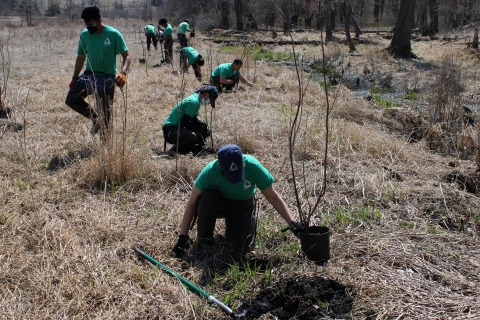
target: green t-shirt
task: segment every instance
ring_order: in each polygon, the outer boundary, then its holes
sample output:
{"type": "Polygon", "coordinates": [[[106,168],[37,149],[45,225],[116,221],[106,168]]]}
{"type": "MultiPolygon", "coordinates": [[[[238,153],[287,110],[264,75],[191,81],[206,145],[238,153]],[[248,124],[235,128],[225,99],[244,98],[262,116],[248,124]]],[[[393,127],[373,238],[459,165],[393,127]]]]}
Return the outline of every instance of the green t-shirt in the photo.
{"type": "Polygon", "coordinates": [[[240,200],[247,200],[254,196],[256,190],[255,186],[262,190],[269,188],[275,180],[268,170],[264,168],[258,160],[252,156],[248,155],[243,155],[245,175],[244,181],[234,184],[229,183],[221,170],[218,160],[215,160],[209,163],[201,172],[195,182],[195,186],[202,191],[212,188],[219,190],[222,195],[227,199],[240,200]]]}
{"type": "Polygon", "coordinates": [[[213,71],[211,76],[223,76],[226,78],[232,78],[236,73],[240,74],[240,69],[239,71],[235,71],[233,68],[233,63],[226,63],[220,65],[213,71]]]}
{"type": "Polygon", "coordinates": [[[178,27],[177,34],[184,34],[188,31],[190,31],[189,26],[190,25],[186,22],[181,22],[183,23],[180,23],[178,27]]]}
{"type": "Polygon", "coordinates": [[[182,124],[184,114],[186,114],[193,118],[198,115],[201,105],[197,93],[193,93],[193,94],[189,96],[176,105],[167,118],[164,124],[164,127],[178,126],[178,122],[180,119],[180,126],[183,127],[183,122],[182,124]]]}
{"type": "Polygon", "coordinates": [[[171,25],[169,24],[168,23],[166,27],[165,27],[163,35],[164,39],[167,39],[168,36],[172,36],[173,31],[171,25]]]}
{"type": "Polygon", "coordinates": [[[186,47],[182,49],[186,54],[188,62],[189,65],[193,65],[196,61],[198,57],[199,53],[192,47],[186,47]]]}
{"type": "Polygon", "coordinates": [[[146,25],[145,29],[145,33],[148,34],[155,34],[155,27],[152,25],[146,25]]]}
{"type": "Polygon", "coordinates": [[[91,36],[87,29],[86,29],[81,33],[78,45],[77,54],[86,55],[87,58],[86,63],[86,70],[89,70],[93,72],[99,72],[111,75],[115,75],[117,73],[116,64],[116,55],[127,51],[128,49],[123,37],[119,31],[114,28],[106,25],[105,28],[101,33],[96,33],[91,36]]]}

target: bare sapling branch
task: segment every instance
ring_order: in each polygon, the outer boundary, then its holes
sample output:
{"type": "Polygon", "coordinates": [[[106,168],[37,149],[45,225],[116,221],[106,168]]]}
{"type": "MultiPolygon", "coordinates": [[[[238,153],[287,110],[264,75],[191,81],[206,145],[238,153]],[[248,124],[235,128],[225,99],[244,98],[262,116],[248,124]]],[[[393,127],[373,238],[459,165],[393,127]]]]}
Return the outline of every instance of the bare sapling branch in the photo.
{"type": "MultiPolygon", "coordinates": [[[[301,128],[304,103],[304,98],[308,85],[304,87],[303,82],[303,78],[301,74],[301,66],[298,65],[298,58],[295,51],[295,46],[292,33],[289,33],[291,41],[298,86],[298,98],[296,107],[294,109],[293,119],[290,124],[289,139],[289,155],[295,199],[300,221],[305,228],[305,233],[309,233],[310,220],[316,210],[325,194],[327,186],[327,177],[326,172],[328,156],[328,145],[329,125],[330,105],[328,95],[328,89],[326,75],[326,64],[324,46],[323,32],[321,30],[321,37],[323,64],[323,72],[325,96],[326,101],[325,128],[325,142],[323,168],[323,177],[321,189],[318,194],[314,191],[313,195],[315,199],[313,206],[309,195],[306,195],[306,203],[303,202],[300,195],[301,189],[297,181],[297,173],[295,167],[295,150],[297,137],[301,128]]],[[[303,177],[302,181],[304,193],[307,189],[307,183],[305,179],[306,171],[304,162],[302,166],[303,177]]]]}

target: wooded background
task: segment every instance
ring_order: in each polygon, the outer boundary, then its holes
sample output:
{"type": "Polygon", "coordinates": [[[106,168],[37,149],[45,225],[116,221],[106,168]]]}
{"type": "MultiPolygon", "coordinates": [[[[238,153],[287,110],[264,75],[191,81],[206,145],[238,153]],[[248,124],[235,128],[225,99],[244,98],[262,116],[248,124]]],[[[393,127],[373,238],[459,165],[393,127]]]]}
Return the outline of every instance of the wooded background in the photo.
{"type": "Polygon", "coordinates": [[[96,5],[101,9],[103,16],[110,19],[129,18],[149,21],[156,24],[160,17],[165,17],[175,25],[185,19],[190,19],[191,25],[200,29],[225,28],[245,31],[254,28],[270,28],[283,26],[285,20],[289,20],[293,28],[321,29],[325,23],[327,11],[330,15],[333,28],[341,28],[337,26],[343,24],[342,5],[351,6],[355,18],[361,28],[371,27],[380,29],[385,26],[393,26],[398,15],[401,1],[412,1],[415,7],[414,27],[421,29],[424,34],[435,33],[441,28],[456,27],[468,25],[479,18],[479,0],[352,0],[348,1],[338,0],[146,0],[142,1],[120,0],[109,1],[103,0],[0,0],[0,15],[14,17],[18,19],[2,19],[3,23],[12,26],[25,25],[34,26],[36,20],[51,17],[63,19],[78,19],[83,7],[90,5],[96,5]]]}

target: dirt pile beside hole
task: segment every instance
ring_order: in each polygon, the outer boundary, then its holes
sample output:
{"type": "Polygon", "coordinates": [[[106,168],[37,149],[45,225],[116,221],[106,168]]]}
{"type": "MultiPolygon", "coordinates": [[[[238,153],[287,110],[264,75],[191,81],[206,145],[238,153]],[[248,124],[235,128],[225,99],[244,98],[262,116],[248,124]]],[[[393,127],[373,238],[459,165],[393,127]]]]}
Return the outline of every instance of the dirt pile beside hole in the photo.
{"type": "Polygon", "coordinates": [[[252,301],[246,315],[246,319],[256,319],[265,314],[269,314],[279,319],[317,319],[328,317],[347,317],[353,306],[353,301],[348,292],[350,288],[336,281],[327,279],[320,277],[304,277],[289,278],[279,282],[273,286],[262,290],[257,295],[252,301]]]}

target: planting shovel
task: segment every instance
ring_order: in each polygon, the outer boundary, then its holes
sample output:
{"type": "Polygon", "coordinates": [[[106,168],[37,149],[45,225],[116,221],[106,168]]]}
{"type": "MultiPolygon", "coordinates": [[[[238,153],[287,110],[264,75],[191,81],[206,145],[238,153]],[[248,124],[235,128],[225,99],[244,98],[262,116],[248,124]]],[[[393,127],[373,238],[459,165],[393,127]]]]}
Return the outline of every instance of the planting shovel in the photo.
{"type": "Polygon", "coordinates": [[[146,63],[145,54],[145,49],[143,40],[142,38],[141,42],[143,54],[143,58],[139,58],[139,63],[143,64],[146,63]]]}
{"type": "Polygon", "coordinates": [[[178,279],[188,288],[194,292],[206,298],[208,302],[216,304],[222,311],[233,319],[237,319],[243,316],[246,310],[241,314],[238,315],[233,313],[231,309],[216,298],[214,296],[207,293],[189,281],[179,275],[150,256],[137,247],[133,247],[134,252],[135,252],[154,265],[165,271],[178,279]]]}

